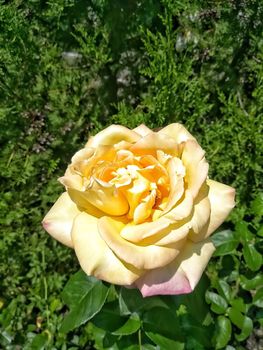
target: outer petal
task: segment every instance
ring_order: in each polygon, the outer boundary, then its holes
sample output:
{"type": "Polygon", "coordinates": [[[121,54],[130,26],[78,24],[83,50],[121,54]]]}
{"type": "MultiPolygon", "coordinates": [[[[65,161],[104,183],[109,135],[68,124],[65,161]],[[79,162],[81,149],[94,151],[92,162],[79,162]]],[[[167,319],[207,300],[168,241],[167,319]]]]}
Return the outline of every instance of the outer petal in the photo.
{"type": "Polygon", "coordinates": [[[208,197],[209,188],[207,184],[204,184],[201,189],[197,197],[196,198],[193,209],[193,214],[191,219],[190,220],[190,224],[191,228],[190,232],[188,236],[193,242],[198,242],[205,239],[206,237],[207,230],[210,220],[211,208],[210,201],[208,197]]]}
{"type": "Polygon", "coordinates": [[[209,235],[217,229],[223,222],[227,217],[235,205],[235,189],[231,187],[213,180],[208,179],[207,182],[209,189],[208,197],[210,201],[211,208],[211,212],[209,225],[207,229],[207,235],[209,235]]]}
{"type": "Polygon", "coordinates": [[[192,241],[197,242],[205,239],[217,229],[223,222],[229,214],[235,205],[235,192],[234,188],[212,180],[207,180],[208,189],[208,193],[207,198],[203,198],[195,207],[195,211],[192,220],[193,222],[197,222],[191,227],[193,228],[190,232],[189,237],[192,241]],[[208,202],[209,200],[210,213],[209,218],[206,223],[204,220],[208,212],[208,202]]]}
{"type": "Polygon", "coordinates": [[[172,261],[178,255],[181,248],[185,240],[184,238],[172,245],[167,246],[147,245],[143,246],[137,245],[127,241],[120,236],[120,233],[125,224],[121,223],[121,222],[108,217],[102,217],[98,223],[99,232],[101,236],[110,248],[115,254],[118,257],[122,260],[134,266],[138,269],[151,269],[166,265],[172,261]]]}
{"type": "Polygon", "coordinates": [[[149,155],[156,156],[157,150],[161,150],[171,155],[177,156],[179,151],[178,150],[178,146],[174,140],[170,137],[166,135],[153,132],[148,134],[144,137],[139,139],[136,143],[131,146],[130,151],[131,151],[136,155],[149,155]]]}
{"type": "Polygon", "coordinates": [[[199,145],[196,141],[190,140],[185,143],[183,150],[181,159],[186,169],[186,174],[185,179],[187,183],[188,189],[192,192],[193,198],[195,198],[206,179],[208,174],[208,164],[204,157],[205,153],[203,149],[199,145]]]}
{"type": "Polygon", "coordinates": [[[139,140],[141,136],[134,131],[120,125],[111,125],[94,136],[89,139],[85,147],[91,147],[95,148],[99,146],[100,145],[113,145],[122,141],[133,143],[139,140]]]}
{"type": "Polygon", "coordinates": [[[186,129],[182,124],[177,123],[173,123],[165,127],[158,132],[159,133],[164,134],[171,137],[172,138],[179,144],[179,143],[184,142],[188,140],[196,140],[186,129]]]}
{"type": "Polygon", "coordinates": [[[71,236],[71,231],[74,219],[81,211],[77,206],[70,198],[67,192],[64,192],[58,199],[46,215],[43,220],[42,224],[46,231],[52,236],[60,242],[70,247],[73,247],[71,236]]]}
{"type": "Polygon", "coordinates": [[[74,222],[72,230],[72,239],[77,257],[82,268],[88,275],[92,275],[107,282],[122,285],[130,285],[144,272],[135,269],[134,267],[121,261],[111,250],[98,233],[98,219],[84,212],[77,216],[74,222]]]}
{"type": "Polygon", "coordinates": [[[90,158],[94,155],[96,149],[92,148],[84,147],[86,148],[81,149],[75,153],[71,160],[72,163],[78,162],[89,159],[90,158]]]}
{"type": "Polygon", "coordinates": [[[132,130],[138,134],[143,137],[150,133],[152,133],[152,130],[148,128],[148,127],[143,124],[140,125],[132,130]]]}
{"type": "Polygon", "coordinates": [[[165,267],[152,270],[148,272],[135,282],[144,297],[153,295],[184,294],[192,292],[199,280],[207,264],[215,249],[212,243],[208,241],[197,243],[193,243],[188,241],[181,253],[174,261],[165,267]]]}

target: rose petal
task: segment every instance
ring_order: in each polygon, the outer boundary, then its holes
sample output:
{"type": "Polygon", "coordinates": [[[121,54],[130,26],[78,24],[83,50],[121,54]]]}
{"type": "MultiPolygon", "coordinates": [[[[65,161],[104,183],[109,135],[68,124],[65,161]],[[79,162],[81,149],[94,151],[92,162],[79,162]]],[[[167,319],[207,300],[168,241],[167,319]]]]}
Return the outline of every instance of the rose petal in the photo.
{"type": "Polygon", "coordinates": [[[135,208],[133,216],[134,216],[134,220],[135,224],[138,224],[143,222],[150,216],[152,211],[152,207],[154,206],[156,197],[156,190],[152,190],[150,194],[144,198],[140,204],[135,208]]]}
{"type": "Polygon", "coordinates": [[[152,130],[148,128],[148,127],[143,124],[140,125],[132,130],[138,134],[143,137],[150,133],[152,133],[152,130]]]}
{"type": "Polygon", "coordinates": [[[88,275],[91,275],[110,283],[122,285],[130,285],[144,272],[138,270],[118,259],[98,233],[98,219],[84,212],[77,216],[74,222],[72,230],[72,239],[77,257],[82,268],[88,275]]]}
{"type": "Polygon", "coordinates": [[[114,145],[122,141],[133,143],[139,140],[141,136],[136,133],[136,132],[125,127],[120,125],[112,125],[98,133],[93,137],[90,138],[87,143],[85,147],[91,147],[95,148],[99,146],[100,145],[114,145]]]}
{"type": "Polygon", "coordinates": [[[208,241],[197,243],[195,243],[188,241],[184,247],[181,254],[171,263],[164,267],[149,271],[135,282],[136,285],[140,290],[143,296],[162,295],[170,294],[170,295],[191,293],[200,279],[205,268],[215,249],[212,243],[208,241]]]}
{"type": "Polygon", "coordinates": [[[121,222],[108,217],[102,217],[98,223],[99,232],[101,236],[110,248],[115,254],[118,257],[122,260],[134,266],[138,269],[150,269],[159,267],[164,266],[173,260],[177,255],[182,245],[183,241],[179,241],[172,245],[166,246],[162,246],[151,245],[143,246],[137,245],[123,239],[120,235],[120,233],[124,226],[125,225],[121,222]]]}
{"type": "Polygon", "coordinates": [[[223,222],[227,217],[235,205],[235,189],[231,187],[213,180],[208,179],[207,182],[209,189],[208,197],[210,201],[211,208],[211,212],[209,225],[207,229],[207,235],[209,235],[217,229],[223,222]]]}
{"type": "Polygon", "coordinates": [[[188,217],[191,213],[193,208],[193,197],[191,192],[187,189],[184,194],[184,196],[180,202],[171,210],[163,215],[164,218],[168,219],[172,223],[177,222],[183,220],[188,217]]]}
{"type": "Polygon", "coordinates": [[[88,213],[98,218],[103,216],[106,214],[105,213],[94,206],[88,201],[85,192],[84,192],[69,188],[68,191],[68,193],[72,201],[78,205],[78,207],[82,208],[88,213]]]}
{"type": "Polygon", "coordinates": [[[187,236],[189,232],[191,225],[187,222],[183,222],[181,223],[173,224],[169,226],[169,231],[167,231],[165,235],[161,232],[151,239],[155,238],[154,244],[161,246],[165,245],[169,245],[177,242],[180,241],[182,242],[187,236]]]}
{"type": "Polygon", "coordinates": [[[58,181],[67,188],[74,188],[77,190],[82,191],[83,189],[83,177],[77,174],[70,174],[70,171],[68,167],[68,169],[65,176],[58,178],[58,181]]]}
{"type": "Polygon", "coordinates": [[[92,148],[84,147],[86,148],[81,149],[77,152],[74,155],[71,160],[72,163],[78,162],[84,160],[86,160],[93,156],[95,152],[95,150],[96,149],[92,148]]]}
{"type": "Polygon", "coordinates": [[[64,192],[58,199],[46,215],[43,220],[42,224],[46,231],[52,236],[60,242],[70,247],[73,247],[71,236],[71,231],[74,218],[82,211],[77,206],[70,198],[67,192],[64,192]]]}
{"type": "Polygon", "coordinates": [[[170,220],[168,220],[164,218],[161,218],[153,222],[147,222],[137,225],[133,224],[135,223],[130,223],[124,226],[120,233],[121,237],[125,239],[134,243],[138,243],[148,238],[150,238],[156,235],[162,234],[166,234],[170,230],[169,225],[170,227],[170,220]]]}
{"type": "Polygon", "coordinates": [[[163,214],[164,214],[170,211],[176,204],[180,199],[182,196],[184,192],[184,183],[185,169],[182,162],[179,158],[173,157],[175,158],[170,159],[167,167],[170,180],[170,194],[169,196],[167,205],[164,210],[163,214]]]}
{"type": "Polygon", "coordinates": [[[80,191],[75,189],[68,188],[68,192],[73,201],[78,205],[86,209],[91,205],[95,207],[101,211],[109,215],[119,216],[123,215],[127,213],[129,209],[129,204],[125,198],[117,188],[113,185],[100,181],[97,179],[92,179],[91,186],[84,191],[80,191]]]}
{"type": "Polygon", "coordinates": [[[193,241],[196,242],[203,240],[206,238],[206,234],[210,219],[211,209],[210,201],[208,197],[209,188],[207,184],[204,184],[199,192],[198,196],[196,197],[193,209],[193,214],[192,218],[190,222],[191,229],[188,237],[193,241]]]}
{"type": "Polygon", "coordinates": [[[152,133],[146,135],[146,136],[141,138],[134,144],[130,147],[130,151],[131,151],[136,155],[151,155],[156,157],[157,150],[161,150],[171,155],[176,156],[178,155],[178,147],[175,141],[170,137],[166,135],[153,132],[150,132],[152,133]]]}
{"type": "Polygon", "coordinates": [[[188,140],[184,145],[181,159],[186,169],[186,173],[185,180],[187,184],[187,188],[192,192],[193,198],[195,198],[206,179],[208,174],[208,164],[204,157],[205,153],[203,149],[199,145],[196,141],[192,140],[188,140]]]}
{"type": "Polygon", "coordinates": [[[182,124],[177,123],[173,123],[165,127],[158,132],[158,133],[167,135],[168,136],[174,139],[176,143],[180,144],[178,143],[184,142],[188,140],[196,140],[186,129],[182,124]]]}
{"type": "Polygon", "coordinates": [[[199,227],[195,226],[195,233],[194,230],[194,225],[192,230],[190,232],[189,237],[192,241],[197,242],[203,240],[211,235],[224,221],[234,207],[235,205],[235,192],[234,188],[212,180],[208,179],[206,182],[208,186],[208,193],[207,197],[202,200],[195,208],[196,211],[194,215],[194,220],[199,223],[199,227]],[[206,216],[208,212],[208,207],[207,200],[209,201],[210,211],[209,219],[206,222],[203,220],[206,216]],[[200,223],[203,221],[203,224],[200,223]]]}

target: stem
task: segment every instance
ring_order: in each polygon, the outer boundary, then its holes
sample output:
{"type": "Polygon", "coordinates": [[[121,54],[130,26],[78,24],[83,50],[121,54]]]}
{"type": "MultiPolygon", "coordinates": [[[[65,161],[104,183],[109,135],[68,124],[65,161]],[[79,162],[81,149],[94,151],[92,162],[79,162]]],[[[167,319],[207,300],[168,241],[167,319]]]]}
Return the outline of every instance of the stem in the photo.
{"type": "Polygon", "coordinates": [[[141,329],[139,329],[138,334],[138,340],[139,346],[139,350],[142,350],[141,337],[141,329]]]}

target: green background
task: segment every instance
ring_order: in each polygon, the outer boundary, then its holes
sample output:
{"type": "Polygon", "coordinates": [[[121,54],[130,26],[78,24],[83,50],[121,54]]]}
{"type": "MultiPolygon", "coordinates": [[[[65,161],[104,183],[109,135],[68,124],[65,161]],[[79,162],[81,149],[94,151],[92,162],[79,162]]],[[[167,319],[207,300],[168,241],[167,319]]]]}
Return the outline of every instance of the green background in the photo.
{"type": "MultiPolygon", "coordinates": [[[[140,340],[142,349],[221,349],[259,349],[262,344],[263,305],[262,244],[263,229],[261,220],[263,208],[262,184],[263,66],[263,8],[261,0],[201,1],[152,0],[142,1],[100,0],[2,1],[0,3],[0,137],[1,151],[0,172],[1,176],[0,217],[1,232],[0,251],[0,346],[4,349],[127,349],[140,340]],[[59,331],[68,303],[60,294],[71,275],[79,269],[74,253],[51,239],[41,227],[41,219],[63,190],[57,180],[64,172],[73,154],[83,146],[89,136],[115,122],[132,128],[142,123],[151,128],[161,127],[173,122],[183,123],[205,149],[210,166],[210,177],[235,187],[237,192],[237,204],[229,219],[214,237],[217,250],[207,269],[207,276],[195,296],[174,300],[174,312],[180,319],[179,327],[185,337],[172,338],[170,330],[154,329],[152,322],[166,307],[157,303],[139,313],[132,307],[130,312],[132,333],[111,334],[123,324],[117,322],[114,329],[113,304],[120,290],[108,294],[105,312],[110,308],[110,328],[98,320],[66,333],[59,331]],[[196,307],[195,297],[204,302],[200,309],[207,311],[203,320],[187,319],[187,314],[196,307]]],[[[172,301],[164,299],[160,300],[173,311],[172,301]]],[[[167,325],[170,316],[164,312],[167,325]]]]}

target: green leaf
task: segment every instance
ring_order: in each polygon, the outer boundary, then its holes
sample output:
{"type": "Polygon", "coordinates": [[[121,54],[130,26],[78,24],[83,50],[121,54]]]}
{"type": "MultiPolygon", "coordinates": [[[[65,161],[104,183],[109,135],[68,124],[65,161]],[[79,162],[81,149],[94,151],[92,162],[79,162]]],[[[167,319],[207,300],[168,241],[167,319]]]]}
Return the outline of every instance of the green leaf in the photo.
{"type": "Polygon", "coordinates": [[[146,332],[146,334],[155,344],[160,346],[160,349],[171,350],[182,350],[185,348],[183,343],[164,337],[164,336],[157,333],[151,332],[146,332]]]}
{"type": "MultiPolygon", "coordinates": [[[[65,333],[77,327],[86,322],[96,315],[100,311],[106,300],[108,292],[108,288],[99,280],[93,279],[88,278],[88,283],[86,280],[87,289],[83,294],[83,288],[81,285],[83,281],[83,275],[80,274],[78,281],[82,292],[78,294],[79,299],[76,301],[76,296],[72,293],[71,297],[75,301],[70,301],[71,307],[70,311],[65,317],[60,328],[60,331],[65,333]]],[[[67,297],[65,298],[70,298],[70,293],[76,290],[76,284],[74,280],[74,287],[67,286],[67,297]]]]}
{"type": "Polygon", "coordinates": [[[79,303],[80,299],[84,296],[92,289],[94,285],[97,281],[97,279],[93,277],[87,276],[84,271],[80,270],[72,276],[67,283],[62,292],[62,297],[64,301],[70,308],[79,303]]]}
{"type": "Polygon", "coordinates": [[[214,252],[214,256],[221,256],[229,254],[233,252],[237,247],[239,243],[235,236],[233,231],[229,230],[225,230],[214,234],[212,237],[212,240],[216,248],[216,251],[214,252]]]}
{"type": "Polygon", "coordinates": [[[226,312],[228,305],[228,304],[224,298],[217,294],[216,293],[207,291],[205,296],[207,303],[211,304],[211,310],[216,313],[218,314],[222,314],[226,312]]]}
{"type": "Polygon", "coordinates": [[[41,333],[43,334],[39,334],[34,337],[32,342],[30,346],[30,349],[35,350],[43,350],[45,349],[48,342],[48,335],[45,333],[41,333]]]}
{"type": "Polygon", "coordinates": [[[205,294],[210,284],[208,277],[204,273],[203,275],[193,292],[188,294],[183,295],[167,296],[163,298],[172,309],[176,312],[181,305],[186,305],[187,310],[196,321],[200,323],[203,323],[209,313],[210,309],[205,300],[205,294]]]}
{"type": "Polygon", "coordinates": [[[253,329],[253,324],[252,320],[248,317],[244,315],[238,310],[233,307],[230,307],[228,311],[228,314],[230,319],[233,324],[241,330],[241,333],[237,334],[235,334],[235,336],[238,341],[242,341],[246,339],[251,333],[253,329]]]}
{"type": "Polygon", "coordinates": [[[243,289],[248,290],[248,291],[254,289],[263,285],[263,274],[257,274],[256,276],[251,279],[246,278],[244,275],[241,275],[240,278],[240,283],[243,289]]]}
{"type": "Polygon", "coordinates": [[[250,243],[245,245],[244,244],[243,250],[244,258],[247,265],[252,271],[256,271],[261,267],[262,263],[262,257],[261,255],[256,249],[252,243],[250,243]]]}
{"type": "Polygon", "coordinates": [[[263,237],[263,225],[262,225],[257,232],[257,235],[261,237],[263,237]]]}
{"type": "Polygon", "coordinates": [[[180,325],[179,320],[175,313],[171,312],[170,310],[159,307],[156,307],[151,309],[144,313],[143,318],[143,327],[145,331],[153,332],[156,333],[161,334],[169,338],[176,340],[184,340],[180,331],[180,325]]]}
{"type": "Polygon", "coordinates": [[[116,343],[118,339],[118,337],[110,333],[106,332],[106,333],[103,339],[103,345],[102,349],[114,350],[118,350],[118,347],[116,343]]]}
{"type": "Polygon", "coordinates": [[[129,289],[122,287],[119,294],[119,301],[120,311],[121,315],[128,315],[135,312],[141,312],[145,310],[148,310],[154,307],[162,307],[168,309],[168,307],[166,303],[162,301],[163,300],[159,297],[155,296],[153,297],[143,298],[139,290],[135,289],[129,289]]]}
{"type": "Polygon", "coordinates": [[[231,289],[228,283],[221,279],[220,279],[218,283],[218,287],[217,287],[219,294],[223,297],[229,302],[231,298],[231,289]]]}
{"type": "Polygon", "coordinates": [[[253,297],[253,304],[257,306],[258,307],[263,308],[263,288],[260,288],[253,297]]]}
{"type": "Polygon", "coordinates": [[[251,208],[254,214],[258,216],[263,216],[263,192],[262,192],[257,195],[257,196],[253,201],[251,205],[251,208]]]}
{"type": "Polygon", "coordinates": [[[181,324],[181,328],[184,332],[186,339],[191,333],[191,337],[195,339],[198,343],[202,344],[205,348],[211,348],[211,333],[212,327],[210,326],[204,326],[203,324],[197,323],[195,319],[192,318],[189,314],[185,314],[180,317],[181,324]]]}
{"type": "Polygon", "coordinates": [[[254,235],[252,234],[248,228],[248,223],[244,221],[239,221],[235,226],[235,230],[240,240],[243,244],[247,242],[248,242],[253,239],[254,235]]]}
{"type": "Polygon", "coordinates": [[[218,315],[217,321],[215,335],[214,340],[216,349],[221,349],[225,347],[228,343],[231,338],[232,328],[230,320],[226,317],[221,315],[219,317],[218,315]]]}
{"type": "Polygon", "coordinates": [[[129,335],[134,333],[138,331],[141,325],[140,319],[139,318],[137,314],[132,314],[131,316],[123,326],[113,332],[114,335],[129,335]]]}
{"type": "MultiPolygon", "coordinates": [[[[156,350],[160,349],[158,346],[158,348],[155,346],[151,344],[142,344],[142,347],[141,345],[142,350],[156,350]]],[[[138,350],[138,347],[137,348],[138,350]]]]}
{"type": "Polygon", "coordinates": [[[109,303],[107,302],[99,313],[98,313],[93,317],[92,322],[95,326],[105,330],[109,332],[112,332],[117,329],[121,327],[126,322],[127,318],[121,316],[119,311],[118,302],[111,302],[109,303]]]}
{"type": "Polygon", "coordinates": [[[245,313],[246,311],[247,306],[246,305],[244,302],[245,301],[241,298],[237,298],[233,300],[232,299],[231,304],[232,306],[239,311],[245,313]]]}

